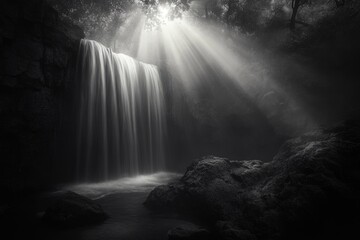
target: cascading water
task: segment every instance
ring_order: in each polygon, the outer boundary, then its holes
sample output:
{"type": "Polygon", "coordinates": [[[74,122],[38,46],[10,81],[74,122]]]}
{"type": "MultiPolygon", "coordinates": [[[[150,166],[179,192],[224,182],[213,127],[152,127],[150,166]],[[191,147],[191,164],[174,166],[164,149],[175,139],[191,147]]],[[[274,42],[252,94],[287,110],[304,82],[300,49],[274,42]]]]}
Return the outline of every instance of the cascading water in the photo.
{"type": "Polygon", "coordinates": [[[125,55],[114,53],[109,49],[94,41],[82,39],[78,59],[77,72],[80,86],[78,140],[77,174],[80,181],[100,181],[112,179],[124,176],[129,176],[160,171],[164,169],[164,153],[163,144],[165,131],[164,96],[162,84],[158,70],[156,66],[143,63],[125,55]]]}

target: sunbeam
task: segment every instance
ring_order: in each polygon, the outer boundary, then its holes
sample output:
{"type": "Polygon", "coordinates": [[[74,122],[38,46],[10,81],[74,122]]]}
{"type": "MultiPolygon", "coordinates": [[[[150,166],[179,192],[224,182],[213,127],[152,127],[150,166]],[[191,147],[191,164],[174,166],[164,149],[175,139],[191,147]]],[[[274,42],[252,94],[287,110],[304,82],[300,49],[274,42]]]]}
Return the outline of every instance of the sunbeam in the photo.
{"type": "MultiPolygon", "coordinates": [[[[141,11],[135,11],[132,18],[137,20],[123,27],[115,42],[115,51],[124,52],[142,61],[156,65],[171,73],[172,81],[176,81],[175,86],[182,88],[183,92],[196,102],[202,96],[199,89],[217,86],[219,91],[226,96],[227,100],[221,99],[224,104],[235,103],[237,98],[246,99],[259,108],[272,124],[280,131],[284,131],[288,134],[303,129],[311,129],[316,127],[316,122],[306,110],[302,103],[296,96],[283,87],[269,75],[264,65],[272,59],[266,60],[259,52],[254,52],[252,44],[243,38],[236,43],[230,37],[231,31],[223,26],[203,22],[193,17],[190,13],[184,14],[181,19],[172,20],[168,17],[170,9],[168,6],[159,5],[158,18],[167,19],[155,28],[150,29],[146,26],[149,17],[141,11]],[[130,34],[123,33],[130,33],[129,29],[136,29],[130,34]],[[123,44],[130,41],[130,45],[123,44]],[[277,127],[281,125],[289,127],[277,127]]],[[[241,107],[236,111],[246,111],[241,107]]]]}

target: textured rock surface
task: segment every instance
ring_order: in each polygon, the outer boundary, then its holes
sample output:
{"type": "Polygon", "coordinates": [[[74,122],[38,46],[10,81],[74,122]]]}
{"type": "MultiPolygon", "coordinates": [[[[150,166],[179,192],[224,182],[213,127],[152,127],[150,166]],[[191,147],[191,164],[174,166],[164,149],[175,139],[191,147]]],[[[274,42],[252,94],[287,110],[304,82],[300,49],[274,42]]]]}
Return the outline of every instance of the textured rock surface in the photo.
{"type": "Polygon", "coordinates": [[[209,231],[205,229],[195,225],[189,225],[187,226],[179,226],[173,229],[169,230],[168,235],[168,239],[171,240],[207,240],[212,239],[211,235],[209,231]]]}
{"type": "Polygon", "coordinates": [[[53,197],[52,202],[45,212],[43,219],[45,222],[56,226],[65,227],[73,227],[85,225],[90,224],[94,224],[99,223],[105,220],[107,216],[100,205],[96,203],[92,200],[85,197],[77,194],[73,192],[64,192],[60,193],[53,197]]]}
{"type": "Polygon", "coordinates": [[[237,229],[231,222],[219,221],[216,224],[216,230],[218,239],[227,240],[241,239],[242,240],[256,240],[256,236],[255,235],[250,233],[248,230],[245,230],[237,229]]]}
{"type": "Polygon", "coordinates": [[[77,27],[66,24],[60,21],[57,12],[46,4],[46,1],[38,0],[2,0],[0,4],[0,157],[1,168],[0,172],[2,188],[10,188],[10,191],[22,191],[25,185],[39,186],[45,183],[42,176],[50,173],[51,157],[56,125],[62,117],[60,109],[71,81],[68,72],[73,56],[76,56],[79,42],[84,36],[82,30],[77,27]]]}
{"type": "Polygon", "coordinates": [[[298,238],[320,232],[323,228],[327,228],[333,224],[338,227],[339,222],[352,221],[358,212],[359,197],[360,169],[359,155],[360,149],[360,126],[350,122],[335,128],[313,132],[286,142],[271,162],[265,163],[257,160],[243,161],[234,161],[222,158],[208,157],[194,163],[188,168],[184,176],[177,182],[164,186],[159,186],[152,191],[145,202],[146,206],[153,209],[186,211],[192,214],[201,216],[212,224],[216,225],[221,239],[274,239],[287,237],[298,238]],[[231,224],[222,224],[216,221],[226,221],[231,224]]]}

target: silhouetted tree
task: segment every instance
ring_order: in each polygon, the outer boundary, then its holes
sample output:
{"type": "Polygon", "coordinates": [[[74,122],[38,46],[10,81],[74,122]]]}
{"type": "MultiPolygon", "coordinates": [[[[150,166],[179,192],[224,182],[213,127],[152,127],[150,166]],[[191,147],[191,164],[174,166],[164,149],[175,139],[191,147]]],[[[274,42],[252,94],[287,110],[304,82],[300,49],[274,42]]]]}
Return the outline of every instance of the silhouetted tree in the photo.
{"type": "Polygon", "coordinates": [[[311,3],[311,0],[291,0],[292,13],[290,21],[290,29],[295,29],[296,23],[296,17],[298,13],[300,7],[303,5],[311,3]]]}
{"type": "Polygon", "coordinates": [[[140,0],[146,8],[147,7],[158,7],[156,6],[167,4],[171,6],[173,10],[178,11],[184,11],[189,10],[190,6],[190,2],[193,0],[140,0]]]}
{"type": "Polygon", "coordinates": [[[56,8],[64,19],[73,23],[83,28],[87,38],[96,39],[104,43],[109,43],[114,34],[126,17],[125,15],[134,4],[135,0],[60,0],[62,1],[54,0],[47,0],[50,4],[56,8]]]}
{"type": "Polygon", "coordinates": [[[334,0],[337,7],[341,7],[345,5],[346,1],[347,0],[334,0]]]}
{"type": "Polygon", "coordinates": [[[226,20],[226,22],[229,26],[230,24],[230,22],[233,15],[237,15],[236,14],[238,7],[238,5],[239,1],[237,0],[227,0],[225,3],[227,8],[225,16],[226,20]]]}
{"type": "Polygon", "coordinates": [[[225,5],[228,0],[201,0],[198,2],[201,2],[203,7],[204,7],[205,17],[207,19],[213,19],[214,17],[217,19],[221,19],[222,10],[221,8],[223,3],[225,5]]]}

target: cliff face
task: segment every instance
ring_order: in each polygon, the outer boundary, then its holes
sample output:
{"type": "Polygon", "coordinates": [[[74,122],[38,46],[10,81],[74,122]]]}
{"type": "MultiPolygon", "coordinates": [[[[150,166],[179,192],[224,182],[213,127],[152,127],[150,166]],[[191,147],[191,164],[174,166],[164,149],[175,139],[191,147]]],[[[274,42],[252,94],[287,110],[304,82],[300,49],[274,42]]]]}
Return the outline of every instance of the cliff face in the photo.
{"type": "Polygon", "coordinates": [[[75,59],[78,49],[80,39],[84,37],[83,31],[79,28],[68,24],[61,21],[57,12],[42,0],[5,0],[0,2],[0,165],[1,187],[13,191],[23,190],[24,187],[47,183],[44,177],[51,174],[51,164],[56,126],[67,117],[62,116],[62,106],[70,94],[70,88],[73,83],[70,72],[75,64],[75,59]]]}

